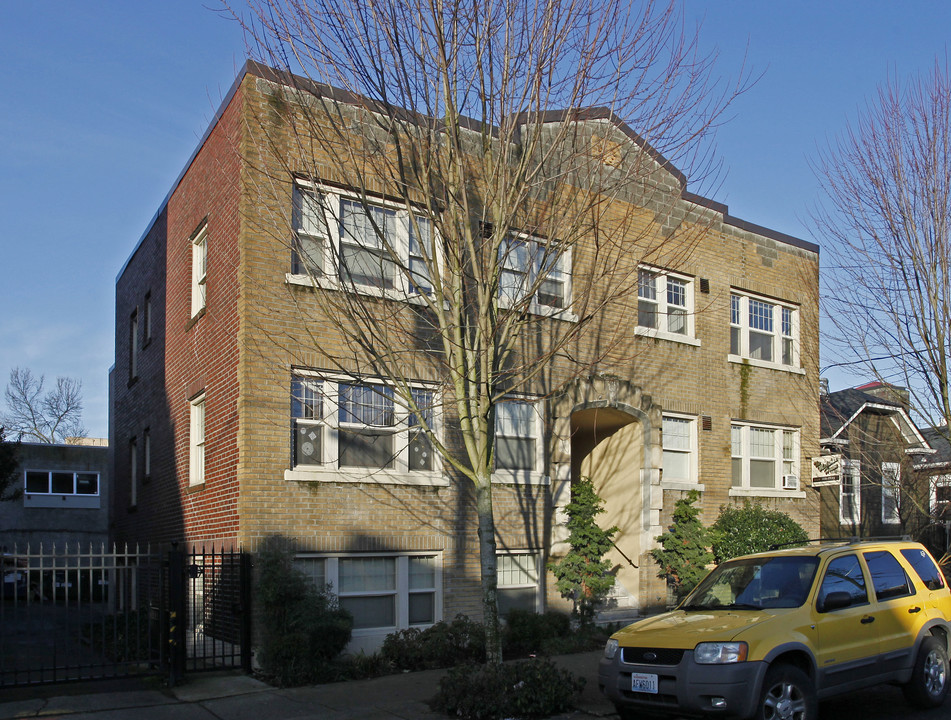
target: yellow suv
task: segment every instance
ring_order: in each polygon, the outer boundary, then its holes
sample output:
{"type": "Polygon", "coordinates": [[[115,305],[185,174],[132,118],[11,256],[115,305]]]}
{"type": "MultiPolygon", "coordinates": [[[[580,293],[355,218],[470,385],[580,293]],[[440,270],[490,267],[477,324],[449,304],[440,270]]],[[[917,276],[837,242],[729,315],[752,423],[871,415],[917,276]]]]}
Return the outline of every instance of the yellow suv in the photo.
{"type": "Polygon", "coordinates": [[[941,705],[948,692],[948,641],[951,630],[951,595],[941,571],[926,549],[915,542],[862,542],[794,548],[736,558],[720,564],[672,611],[639,621],[611,635],[599,665],[599,687],[616,706],[622,720],[648,714],[717,716],[766,720],[817,720],[817,700],[885,682],[901,684],[908,700],[921,708],[941,705]]]}

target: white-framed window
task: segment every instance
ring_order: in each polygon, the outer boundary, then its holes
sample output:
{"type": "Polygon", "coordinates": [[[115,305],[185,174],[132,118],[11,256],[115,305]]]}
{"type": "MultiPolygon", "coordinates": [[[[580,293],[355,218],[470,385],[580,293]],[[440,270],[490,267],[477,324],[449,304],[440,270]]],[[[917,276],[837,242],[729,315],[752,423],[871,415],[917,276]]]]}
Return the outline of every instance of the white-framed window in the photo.
{"type": "Polygon", "coordinates": [[[433,229],[429,219],[417,213],[412,213],[403,206],[382,200],[363,201],[359,197],[323,186],[311,187],[298,182],[294,185],[292,221],[294,233],[289,281],[304,283],[316,282],[329,287],[343,287],[370,294],[402,296],[430,293],[432,289],[429,270],[437,249],[433,242],[433,229]]]}
{"type": "Polygon", "coordinates": [[[354,617],[353,636],[380,635],[411,627],[427,627],[442,619],[441,556],[436,553],[415,553],[364,555],[298,555],[294,563],[320,590],[329,587],[338,598],[340,606],[350,612],[354,617]]]}
{"type": "Polygon", "coordinates": [[[322,375],[312,371],[296,370],[291,379],[291,405],[293,441],[293,466],[299,469],[330,469],[360,472],[389,471],[400,473],[438,473],[440,466],[425,427],[437,432],[436,394],[432,388],[421,385],[410,389],[412,404],[398,402],[391,387],[380,381],[372,380],[359,381],[322,375]]]}
{"type": "Polygon", "coordinates": [[[523,303],[532,294],[526,310],[536,314],[556,314],[568,310],[571,300],[571,250],[553,242],[521,233],[508,236],[499,249],[500,270],[499,283],[499,305],[504,308],[510,308],[523,303]]]}
{"type": "Polygon", "coordinates": [[[901,522],[900,509],[900,464],[893,462],[882,462],[881,467],[881,490],[882,522],[888,524],[896,524],[901,522]]]}
{"type": "Polygon", "coordinates": [[[191,293],[191,316],[194,317],[206,307],[207,285],[207,223],[193,236],[191,247],[192,272],[191,293]]]}
{"type": "Polygon", "coordinates": [[[730,360],[735,361],[748,360],[756,365],[784,369],[798,369],[800,365],[799,354],[799,308],[793,305],[735,290],[731,291],[730,340],[730,360]]]}
{"type": "Polygon", "coordinates": [[[539,412],[539,403],[525,398],[509,398],[497,403],[495,410],[495,473],[499,481],[531,482],[541,475],[544,461],[542,440],[543,432],[542,418],[539,412]]]}
{"type": "Polygon", "coordinates": [[[189,468],[189,485],[194,486],[205,483],[205,445],[206,417],[205,394],[203,393],[190,401],[189,468]]]}
{"type": "Polygon", "coordinates": [[[861,523],[861,464],[859,460],[843,459],[839,489],[839,520],[842,525],[856,526],[861,523]]]}
{"type": "Polygon", "coordinates": [[[734,491],[757,493],[787,493],[799,490],[799,431],[795,429],[735,422],[731,426],[732,487],[734,491]]]}
{"type": "Polygon", "coordinates": [[[694,338],[694,279],[688,276],[657,268],[642,266],[638,270],[638,289],[637,332],[670,340],[683,341],[694,338]]]}
{"type": "Polygon", "coordinates": [[[500,615],[506,615],[513,609],[535,612],[539,611],[539,554],[531,552],[497,553],[497,596],[500,615]]]}
{"type": "Polygon", "coordinates": [[[664,414],[662,420],[663,474],[664,481],[693,483],[697,482],[697,422],[695,417],[688,416],[664,414]]]}
{"type": "Polygon", "coordinates": [[[951,475],[944,474],[931,477],[931,507],[934,518],[939,519],[946,519],[951,513],[951,475]]]}

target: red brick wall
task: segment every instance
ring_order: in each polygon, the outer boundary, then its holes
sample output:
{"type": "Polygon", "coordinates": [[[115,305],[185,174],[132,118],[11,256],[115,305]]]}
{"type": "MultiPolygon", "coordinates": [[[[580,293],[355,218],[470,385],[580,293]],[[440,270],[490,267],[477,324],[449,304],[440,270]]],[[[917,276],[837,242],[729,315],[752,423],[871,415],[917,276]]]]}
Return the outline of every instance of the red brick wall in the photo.
{"type": "Polygon", "coordinates": [[[237,533],[237,413],[238,259],[240,163],[236,150],[241,133],[239,89],[180,180],[140,247],[136,250],[117,282],[116,315],[116,388],[114,406],[117,487],[115,517],[116,539],[160,542],[185,540],[194,543],[232,545],[237,533]],[[199,390],[206,393],[206,462],[204,486],[189,488],[189,401],[199,390]],[[207,302],[205,311],[191,318],[191,237],[205,221],[207,225],[207,302]],[[151,292],[153,312],[153,341],[140,351],[139,378],[129,383],[129,317],[138,302],[141,329],[144,293],[151,292]],[[137,438],[140,480],[137,506],[129,508],[129,439],[137,438]],[[149,479],[142,478],[145,427],[151,435],[152,470],[149,479]]]}

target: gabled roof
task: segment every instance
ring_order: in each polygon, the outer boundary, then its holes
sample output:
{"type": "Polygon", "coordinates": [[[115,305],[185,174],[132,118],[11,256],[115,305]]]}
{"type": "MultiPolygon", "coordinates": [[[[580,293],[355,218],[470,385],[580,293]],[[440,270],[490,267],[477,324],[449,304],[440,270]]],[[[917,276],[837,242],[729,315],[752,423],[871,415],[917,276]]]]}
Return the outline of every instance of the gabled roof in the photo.
{"type": "Polygon", "coordinates": [[[938,468],[951,466],[951,442],[949,442],[949,428],[945,427],[928,427],[921,430],[923,436],[924,436],[930,447],[934,449],[934,454],[925,459],[920,463],[919,467],[924,468],[938,468]]]}
{"type": "Polygon", "coordinates": [[[866,413],[890,416],[897,426],[909,449],[931,450],[930,445],[911,419],[908,412],[902,404],[867,393],[857,388],[849,388],[822,396],[820,406],[820,442],[832,444],[839,439],[849,425],[862,413],[866,413]]]}

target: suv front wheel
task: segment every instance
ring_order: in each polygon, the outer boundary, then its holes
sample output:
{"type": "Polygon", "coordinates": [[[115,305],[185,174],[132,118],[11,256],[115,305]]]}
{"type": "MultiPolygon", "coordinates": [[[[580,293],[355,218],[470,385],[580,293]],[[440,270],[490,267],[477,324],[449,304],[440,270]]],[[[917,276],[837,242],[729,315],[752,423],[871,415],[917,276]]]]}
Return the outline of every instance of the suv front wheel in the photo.
{"type": "Polygon", "coordinates": [[[949,663],[947,651],[942,640],[933,636],[924,639],[920,648],[910,681],[902,687],[907,700],[918,707],[925,708],[937,707],[943,703],[949,691],[948,679],[949,663]]]}
{"type": "Polygon", "coordinates": [[[816,720],[818,707],[816,695],[811,680],[802,670],[790,665],[778,665],[769,669],[766,674],[759,703],[754,716],[755,720],[816,720]]]}

